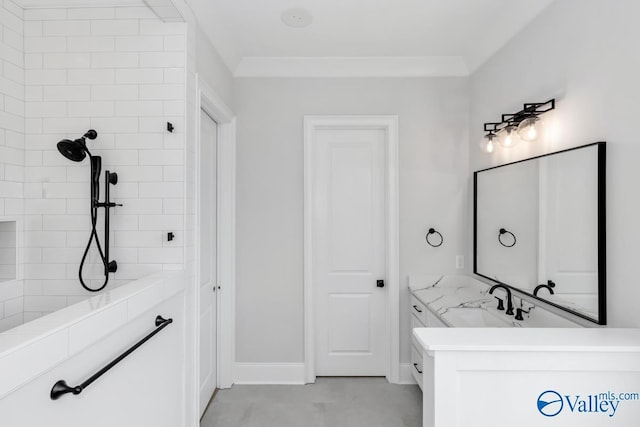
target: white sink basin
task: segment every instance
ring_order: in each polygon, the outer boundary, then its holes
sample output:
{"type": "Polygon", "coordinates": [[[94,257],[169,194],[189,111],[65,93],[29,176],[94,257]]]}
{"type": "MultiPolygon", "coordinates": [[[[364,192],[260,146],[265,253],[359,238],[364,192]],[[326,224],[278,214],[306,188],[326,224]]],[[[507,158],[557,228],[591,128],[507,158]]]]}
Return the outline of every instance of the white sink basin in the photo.
{"type": "Polygon", "coordinates": [[[459,307],[457,308],[449,308],[442,316],[443,319],[452,326],[457,327],[506,327],[511,326],[510,319],[505,317],[504,319],[501,318],[487,310],[479,308],[467,308],[459,307]]]}

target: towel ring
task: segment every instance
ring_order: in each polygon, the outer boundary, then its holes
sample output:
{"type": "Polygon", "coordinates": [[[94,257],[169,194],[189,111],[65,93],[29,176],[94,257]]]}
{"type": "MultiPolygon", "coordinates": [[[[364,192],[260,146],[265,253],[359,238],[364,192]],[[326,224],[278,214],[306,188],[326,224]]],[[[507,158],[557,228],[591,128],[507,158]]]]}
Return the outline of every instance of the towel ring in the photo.
{"type": "Polygon", "coordinates": [[[501,228],[499,231],[498,239],[501,245],[505,247],[513,247],[516,243],[517,240],[515,235],[511,232],[505,229],[506,228],[501,228]],[[509,245],[510,244],[505,244],[502,239],[502,236],[505,234],[511,235],[513,239],[513,243],[509,245]]]}
{"type": "Polygon", "coordinates": [[[428,232],[426,236],[426,240],[429,245],[433,247],[438,247],[442,245],[443,243],[443,237],[440,232],[437,231],[433,228],[429,228],[428,232]],[[439,238],[440,242],[436,244],[432,243],[429,238],[431,234],[435,234],[440,237],[439,238]]]}

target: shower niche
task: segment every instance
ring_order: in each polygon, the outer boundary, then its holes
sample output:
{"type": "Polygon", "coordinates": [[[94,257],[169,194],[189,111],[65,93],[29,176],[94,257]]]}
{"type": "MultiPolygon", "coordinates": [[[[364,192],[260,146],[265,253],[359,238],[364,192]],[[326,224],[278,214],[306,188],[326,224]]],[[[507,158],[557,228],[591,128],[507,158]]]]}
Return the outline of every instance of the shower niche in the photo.
{"type": "Polygon", "coordinates": [[[0,221],[0,283],[9,281],[16,280],[17,276],[16,271],[17,273],[17,238],[16,221],[0,221]]]}

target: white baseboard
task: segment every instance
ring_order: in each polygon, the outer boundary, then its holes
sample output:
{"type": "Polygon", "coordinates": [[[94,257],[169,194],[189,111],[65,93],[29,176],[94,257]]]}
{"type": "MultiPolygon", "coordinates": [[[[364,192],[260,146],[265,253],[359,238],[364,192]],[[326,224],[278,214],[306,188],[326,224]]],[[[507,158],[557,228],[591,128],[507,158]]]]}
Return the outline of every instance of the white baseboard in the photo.
{"type": "Polygon", "coordinates": [[[400,376],[399,383],[402,384],[416,384],[416,382],[412,374],[412,369],[414,369],[411,363],[401,363],[400,366],[400,376]]]}
{"type": "MultiPolygon", "coordinates": [[[[234,364],[234,384],[305,384],[304,363],[237,363],[234,364]]],[[[399,384],[417,384],[412,374],[413,365],[407,363],[400,363],[400,372],[399,384]]]]}
{"type": "Polygon", "coordinates": [[[304,367],[304,363],[240,363],[236,362],[234,366],[234,384],[305,384],[304,367]]]}

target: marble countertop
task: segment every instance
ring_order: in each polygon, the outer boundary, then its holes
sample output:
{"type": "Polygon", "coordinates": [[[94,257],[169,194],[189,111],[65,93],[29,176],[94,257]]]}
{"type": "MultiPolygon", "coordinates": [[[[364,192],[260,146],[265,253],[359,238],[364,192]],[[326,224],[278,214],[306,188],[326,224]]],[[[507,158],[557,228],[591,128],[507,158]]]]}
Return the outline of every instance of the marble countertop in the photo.
{"type": "Polygon", "coordinates": [[[416,328],[413,332],[414,336],[426,351],[507,351],[530,352],[640,352],[640,329],[624,328],[525,328],[516,330],[509,328],[416,328]]]}
{"type": "MultiPolygon", "coordinates": [[[[460,321],[460,317],[454,314],[452,309],[478,309],[486,311],[486,313],[503,321],[505,327],[558,327],[573,328],[580,327],[579,325],[527,302],[524,307],[531,308],[529,314],[525,314],[523,322],[516,320],[514,316],[507,316],[504,311],[497,310],[496,296],[505,300],[506,293],[501,289],[497,289],[492,296],[488,293],[490,286],[470,276],[441,276],[439,277],[409,277],[409,288],[412,294],[419,300],[446,325],[452,327],[489,327],[485,324],[477,324],[471,325],[460,321]]],[[[520,306],[514,300],[514,309],[520,306]]]]}

